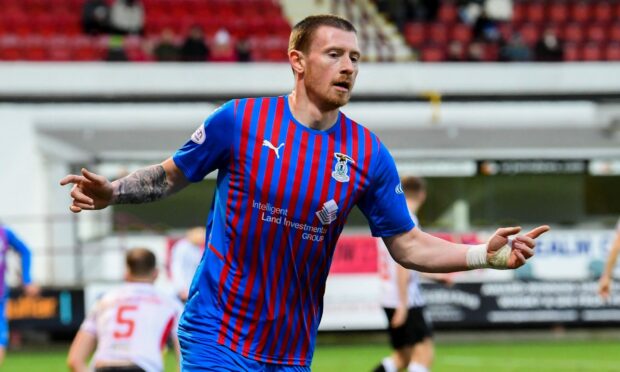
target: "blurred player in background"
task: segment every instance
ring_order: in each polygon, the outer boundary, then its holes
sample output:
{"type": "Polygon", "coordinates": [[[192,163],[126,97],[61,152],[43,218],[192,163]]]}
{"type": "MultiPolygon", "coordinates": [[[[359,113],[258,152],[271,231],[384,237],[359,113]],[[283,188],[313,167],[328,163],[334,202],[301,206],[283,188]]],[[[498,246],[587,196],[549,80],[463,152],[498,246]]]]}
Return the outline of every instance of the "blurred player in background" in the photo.
{"type": "Polygon", "coordinates": [[[137,372],[144,371],[164,371],[162,353],[166,343],[170,337],[178,360],[180,351],[176,331],[179,317],[182,311],[182,304],[174,298],[159,292],[153,284],[158,274],[155,255],[149,250],[144,248],[133,248],[126,253],[126,266],[125,283],[119,288],[111,291],[99,299],[84,321],[74,339],[69,351],[67,362],[72,372],[89,371],[88,361],[94,350],[93,363],[96,372],[111,371],[137,372]]]}
{"type": "Polygon", "coordinates": [[[60,181],[61,185],[73,184],[71,211],[102,209],[112,204],[151,202],[170,195],[218,170],[217,187],[208,220],[205,255],[196,273],[179,327],[183,370],[260,370],[309,371],[313,355],[315,340],[323,309],[323,296],[335,245],[351,210],[356,204],[368,219],[373,235],[383,237],[393,257],[408,268],[433,272],[449,272],[483,267],[518,268],[534,254],[535,238],[549,229],[544,225],[509,241],[508,237],[521,231],[516,227],[499,229],[486,244],[474,246],[451,243],[429,235],[416,228],[409,214],[394,161],[387,149],[373,133],[344,115],[339,109],[349,101],[361,57],[355,27],[336,15],[309,16],[293,27],[288,54],[295,81],[294,90],[287,96],[240,99],[229,101],[213,113],[196,131],[182,148],[162,163],[144,168],[111,183],[106,178],[83,169],[81,175],[68,175],[60,181]]]}
{"type": "Polygon", "coordinates": [[[21,281],[24,288],[24,293],[29,296],[33,296],[39,294],[39,287],[31,282],[31,251],[17,235],[8,227],[0,223],[0,317],[0,365],[3,363],[9,340],[9,336],[8,321],[5,314],[6,302],[8,298],[9,292],[5,276],[7,268],[7,254],[10,247],[19,254],[21,261],[21,281]]]}
{"type": "MultiPolygon", "coordinates": [[[[419,280],[420,275],[445,283],[450,283],[450,277],[445,274],[421,274],[407,269],[399,265],[393,260],[384,244],[380,244],[380,273],[382,281],[382,294],[381,303],[388,320],[388,331],[391,345],[394,351],[391,356],[384,358],[381,364],[375,368],[374,372],[395,372],[406,367],[409,372],[426,372],[430,370],[434,355],[434,347],[432,337],[432,323],[425,313],[425,302],[419,280]]],[[[414,223],[419,227],[417,213],[426,200],[426,183],[424,179],[417,177],[404,177],[401,182],[407,205],[414,223]]]]}
{"type": "Polygon", "coordinates": [[[172,248],[172,252],[170,264],[171,276],[175,292],[181,301],[186,302],[188,297],[190,285],[203,254],[205,245],[205,239],[206,231],[204,227],[196,227],[187,231],[186,236],[175,243],[172,248]]]}
{"type": "Polygon", "coordinates": [[[599,283],[599,294],[605,299],[609,298],[611,291],[611,286],[613,278],[613,274],[615,267],[618,255],[620,251],[620,220],[619,220],[616,227],[616,235],[611,247],[609,255],[603,272],[600,278],[599,283]]]}

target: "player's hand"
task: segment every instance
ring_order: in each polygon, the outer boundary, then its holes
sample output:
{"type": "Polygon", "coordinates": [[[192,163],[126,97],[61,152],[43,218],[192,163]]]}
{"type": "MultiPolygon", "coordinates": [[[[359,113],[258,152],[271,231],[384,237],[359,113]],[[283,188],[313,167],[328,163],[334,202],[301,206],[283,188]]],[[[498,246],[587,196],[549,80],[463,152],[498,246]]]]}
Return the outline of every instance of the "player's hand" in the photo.
{"type": "Polygon", "coordinates": [[[24,285],[24,294],[27,296],[31,297],[35,297],[39,295],[40,293],[40,288],[38,285],[34,284],[27,284],[29,285],[24,285]]]}
{"type": "Polygon", "coordinates": [[[598,291],[600,296],[606,301],[609,297],[611,289],[611,278],[603,273],[599,281],[599,289],[598,291]]]}
{"type": "Polygon", "coordinates": [[[536,228],[523,235],[512,236],[522,231],[520,227],[499,228],[487,243],[487,262],[490,267],[498,269],[515,269],[524,265],[528,259],[534,255],[534,249],[536,244],[535,239],[544,233],[550,230],[549,226],[545,225],[536,228]]]}
{"type": "Polygon", "coordinates": [[[188,299],[188,290],[180,290],[182,291],[178,291],[177,295],[181,301],[186,302],[188,299]]]}
{"type": "Polygon", "coordinates": [[[70,210],[76,214],[83,210],[95,210],[102,209],[111,204],[113,193],[113,188],[111,183],[104,177],[91,172],[82,167],[81,175],[68,175],[60,180],[60,185],[74,184],[70,194],[73,200],[70,210]]]}
{"type": "Polygon", "coordinates": [[[390,324],[392,328],[396,328],[400,327],[405,324],[405,322],[407,319],[408,313],[408,309],[405,307],[399,306],[401,307],[396,308],[392,318],[390,324]]]}

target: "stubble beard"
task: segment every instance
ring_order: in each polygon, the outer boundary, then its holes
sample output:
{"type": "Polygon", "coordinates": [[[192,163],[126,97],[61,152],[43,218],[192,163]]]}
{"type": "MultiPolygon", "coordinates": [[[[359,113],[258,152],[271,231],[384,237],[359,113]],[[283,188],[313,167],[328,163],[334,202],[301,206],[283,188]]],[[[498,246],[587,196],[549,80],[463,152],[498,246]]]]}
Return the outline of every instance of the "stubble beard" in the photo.
{"type": "Polygon", "coordinates": [[[322,112],[326,112],[336,110],[344,106],[349,102],[350,98],[350,93],[348,92],[337,93],[333,94],[331,91],[332,87],[331,85],[326,93],[320,92],[313,88],[312,84],[306,84],[306,90],[310,98],[314,98],[313,100],[322,112]]]}

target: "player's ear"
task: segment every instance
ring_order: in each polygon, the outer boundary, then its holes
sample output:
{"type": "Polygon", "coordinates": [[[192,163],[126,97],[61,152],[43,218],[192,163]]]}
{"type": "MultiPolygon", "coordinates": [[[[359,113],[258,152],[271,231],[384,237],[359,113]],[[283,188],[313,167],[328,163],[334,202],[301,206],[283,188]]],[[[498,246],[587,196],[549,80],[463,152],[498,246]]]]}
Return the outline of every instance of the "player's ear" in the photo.
{"type": "Polygon", "coordinates": [[[156,280],[159,274],[159,269],[157,268],[155,268],[152,273],[152,278],[153,282],[156,280]]]}
{"type": "Polygon", "coordinates": [[[302,74],[305,70],[305,58],[304,54],[300,51],[293,49],[288,52],[289,59],[293,72],[297,74],[302,74]]]}

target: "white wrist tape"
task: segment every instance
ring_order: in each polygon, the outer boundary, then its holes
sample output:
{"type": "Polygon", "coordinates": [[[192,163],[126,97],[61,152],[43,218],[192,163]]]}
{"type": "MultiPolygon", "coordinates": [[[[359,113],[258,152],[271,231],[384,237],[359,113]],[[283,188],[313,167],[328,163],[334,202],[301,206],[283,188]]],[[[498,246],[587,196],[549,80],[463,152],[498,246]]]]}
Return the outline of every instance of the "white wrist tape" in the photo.
{"type": "Polygon", "coordinates": [[[507,244],[502,247],[498,250],[487,260],[487,244],[474,245],[469,248],[466,255],[466,260],[468,268],[473,269],[486,268],[503,269],[507,269],[508,262],[514,241],[514,237],[509,237],[507,244]]]}
{"type": "Polygon", "coordinates": [[[473,245],[468,248],[466,255],[466,262],[468,268],[473,269],[488,268],[489,266],[487,262],[487,244],[480,244],[478,245],[473,245]]]}

